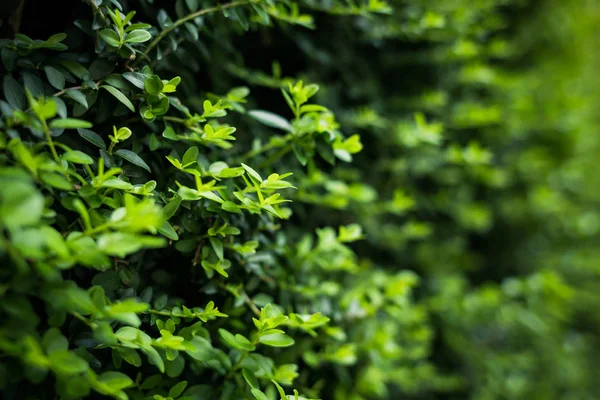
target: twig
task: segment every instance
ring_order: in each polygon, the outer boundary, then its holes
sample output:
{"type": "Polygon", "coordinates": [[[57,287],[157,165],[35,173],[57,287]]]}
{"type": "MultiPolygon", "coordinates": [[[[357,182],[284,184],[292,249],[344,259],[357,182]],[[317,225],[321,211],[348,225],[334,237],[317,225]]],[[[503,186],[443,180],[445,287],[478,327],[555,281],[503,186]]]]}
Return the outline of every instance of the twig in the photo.
{"type": "Polygon", "coordinates": [[[87,0],[87,2],[92,8],[94,12],[94,14],[98,14],[101,17],[105,24],[108,24],[108,20],[99,8],[95,3],[94,0],[87,0]]]}
{"type": "Polygon", "coordinates": [[[241,294],[244,301],[257,316],[260,316],[260,311],[244,290],[242,288],[241,294]]]}
{"type": "Polygon", "coordinates": [[[201,239],[196,249],[193,260],[192,261],[192,265],[197,265],[201,255],[201,251],[204,243],[203,239],[202,241],[201,239]]]}
{"type": "MultiPolygon", "coordinates": [[[[176,21],[170,26],[161,31],[159,35],[151,42],[142,54],[142,57],[148,58],[149,52],[163,39],[171,32],[183,24],[200,16],[230,8],[232,8],[248,4],[247,0],[241,1],[234,1],[230,3],[200,10],[194,13],[189,14],[183,17],[176,21]]],[[[138,58],[133,64],[134,68],[139,62],[140,58],[138,58]]]]}
{"type": "Polygon", "coordinates": [[[55,97],[59,97],[66,93],[67,91],[71,90],[75,90],[82,89],[82,86],[76,86],[72,87],[66,88],[58,92],[53,95],[55,97]]]}

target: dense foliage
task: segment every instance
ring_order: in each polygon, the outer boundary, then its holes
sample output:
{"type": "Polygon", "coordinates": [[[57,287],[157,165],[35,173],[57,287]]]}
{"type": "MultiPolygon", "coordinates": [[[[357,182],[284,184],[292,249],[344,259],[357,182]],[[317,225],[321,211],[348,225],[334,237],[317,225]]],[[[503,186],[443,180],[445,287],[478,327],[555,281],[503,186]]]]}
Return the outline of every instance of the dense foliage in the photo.
{"type": "Polygon", "coordinates": [[[592,0],[309,0],[293,1],[115,0],[59,1],[9,0],[2,5],[0,138],[0,387],[6,399],[282,399],[597,399],[600,389],[595,380],[600,328],[600,196],[598,115],[600,81],[597,76],[599,4],[592,0]]]}

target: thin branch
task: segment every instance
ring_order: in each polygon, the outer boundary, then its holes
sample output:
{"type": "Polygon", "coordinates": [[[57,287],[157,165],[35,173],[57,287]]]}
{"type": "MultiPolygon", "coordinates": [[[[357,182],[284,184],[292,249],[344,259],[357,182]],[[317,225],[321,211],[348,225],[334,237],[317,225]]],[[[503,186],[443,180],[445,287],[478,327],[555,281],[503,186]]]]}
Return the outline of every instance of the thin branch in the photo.
{"type": "Polygon", "coordinates": [[[92,8],[94,12],[94,14],[98,14],[101,17],[105,24],[108,24],[108,20],[99,8],[95,3],[94,0],[87,0],[87,2],[92,8]]]}
{"type": "Polygon", "coordinates": [[[63,95],[68,91],[71,90],[75,90],[82,89],[82,86],[76,86],[72,87],[66,88],[58,92],[53,95],[55,97],[59,97],[63,95]]]}
{"type": "Polygon", "coordinates": [[[255,315],[260,316],[260,310],[257,308],[255,304],[245,291],[242,288],[241,295],[244,301],[254,313],[255,315]]]}
{"type": "MultiPolygon", "coordinates": [[[[145,50],[142,54],[142,57],[148,58],[148,55],[153,48],[157,46],[159,42],[165,38],[168,34],[183,24],[200,16],[219,11],[226,9],[232,8],[249,4],[247,0],[243,0],[241,1],[234,1],[230,3],[200,10],[196,12],[189,14],[182,18],[176,21],[170,26],[161,31],[159,35],[147,46],[145,50]]],[[[138,58],[133,64],[134,68],[138,64],[141,59],[142,58],[138,58]]]]}

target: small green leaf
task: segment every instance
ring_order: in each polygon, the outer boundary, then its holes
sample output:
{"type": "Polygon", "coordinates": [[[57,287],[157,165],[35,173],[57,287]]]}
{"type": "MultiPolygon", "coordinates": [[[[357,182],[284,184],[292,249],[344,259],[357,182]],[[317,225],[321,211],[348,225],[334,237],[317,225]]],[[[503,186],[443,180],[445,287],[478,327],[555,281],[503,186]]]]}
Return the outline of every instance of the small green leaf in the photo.
{"type": "Polygon", "coordinates": [[[77,164],[94,164],[94,160],[88,155],[80,151],[74,150],[64,153],[61,157],[61,158],[67,161],[77,164]]]}
{"type": "Polygon", "coordinates": [[[58,374],[65,375],[72,375],[80,373],[88,370],[89,366],[87,362],[73,353],[67,350],[59,350],[49,354],[49,360],[52,365],[52,369],[58,374]]]}
{"type": "Polygon", "coordinates": [[[186,166],[194,162],[196,162],[199,152],[198,148],[196,146],[192,146],[185,152],[183,157],[182,159],[182,163],[185,167],[186,166]]]}
{"type": "Polygon", "coordinates": [[[107,387],[113,392],[115,391],[119,391],[133,385],[134,384],[133,380],[126,375],[120,372],[112,371],[102,372],[98,377],[98,381],[107,387]]]}
{"type": "Polygon", "coordinates": [[[78,129],[78,132],[81,137],[96,146],[100,148],[105,150],[107,149],[105,144],[103,140],[99,135],[92,131],[87,129],[78,129]]]}
{"type": "Polygon", "coordinates": [[[172,387],[169,391],[168,396],[172,398],[176,398],[180,396],[183,392],[185,389],[187,385],[187,381],[181,381],[172,387]]]}
{"type": "Polygon", "coordinates": [[[242,166],[246,171],[249,175],[258,181],[258,183],[261,183],[263,180],[261,176],[255,170],[249,166],[243,163],[241,163],[242,166]]]}
{"type": "Polygon", "coordinates": [[[214,237],[210,237],[209,240],[218,258],[221,260],[224,258],[223,247],[223,246],[222,242],[218,239],[214,237]]]}
{"type": "Polygon", "coordinates": [[[57,89],[61,90],[65,88],[65,76],[60,71],[53,67],[48,65],[43,68],[46,73],[46,77],[52,86],[57,89]]]}
{"type": "Polygon", "coordinates": [[[269,400],[269,397],[263,392],[257,388],[252,388],[251,391],[256,400],[269,400]]]}
{"type": "Polygon", "coordinates": [[[288,120],[274,113],[268,111],[260,110],[253,110],[248,112],[248,115],[260,122],[268,126],[286,131],[291,131],[292,127],[288,120]]]}
{"type": "Polygon", "coordinates": [[[244,336],[239,334],[235,334],[235,339],[238,345],[243,349],[247,351],[251,351],[255,350],[255,345],[251,342],[244,336]]]}
{"type": "Polygon", "coordinates": [[[19,83],[10,75],[5,75],[3,83],[4,95],[8,103],[15,108],[23,110],[26,106],[26,102],[25,93],[23,89],[19,83]]]}
{"type": "Polygon", "coordinates": [[[50,328],[44,335],[42,340],[42,344],[47,354],[52,353],[56,351],[67,351],[68,349],[69,343],[66,337],[62,335],[60,331],[55,328],[50,328]]]}
{"type": "Polygon", "coordinates": [[[40,179],[45,183],[57,189],[68,191],[73,190],[73,185],[62,175],[57,173],[51,172],[44,172],[40,174],[40,179]]]}
{"type": "Polygon", "coordinates": [[[53,44],[59,43],[66,39],[67,35],[66,33],[58,33],[53,35],[46,40],[46,43],[53,44]]]}
{"type": "Polygon", "coordinates": [[[142,350],[146,355],[147,357],[149,362],[157,367],[161,373],[165,373],[165,368],[164,361],[158,352],[151,346],[144,346],[143,348],[142,346],[142,350]]]}
{"type": "Polygon", "coordinates": [[[226,330],[222,328],[218,330],[221,337],[228,345],[238,350],[243,351],[244,349],[236,339],[237,338],[233,334],[226,330]]]}
{"type": "Polygon", "coordinates": [[[99,34],[104,41],[109,45],[113,47],[117,48],[121,47],[121,41],[119,35],[114,31],[110,29],[104,29],[99,32],[99,34]]]}
{"type": "Polygon", "coordinates": [[[242,370],[242,374],[247,383],[249,384],[251,388],[260,388],[260,386],[258,380],[255,375],[253,371],[247,368],[243,368],[242,370]]]}
{"type": "Polygon", "coordinates": [[[28,72],[22,74],[23,79],[25,88],[33,97],[38,98],[44,95],[44,86],[41,80],[37,76],[32,74],[28,72]]]}
{"type": "Polygon", "coordinates": [[[172,225],[167,221],[164,221],[162,226],[158,230],[159,234],[160,233],[169,239],[174,240],[178,240],[179,238],[178,234],[177,233],[174,229],[172,225]]]}
{"type": "Polygon", "coordinates": [[[60,63],[65,67],[72,73],[77,77],[80,79],[88,79],[89,75],[90,75],[88,70],[79,63],[75,61],[69,60],[62,60],[60,63]]]}
{"type": "Polygon", "coordinates": [[[140,356],[135,349],[129,348],[118,348],[118,350],[123,359],[128,363],[137,367],[139,367],[142,365],[142,361],[140,356]]]}
{"type": "Polygon", "coordinates": [[[259,339],[260,343],[270,346],[275,347],[287,347],[292,345],[295,343],[294,339],[283,333],[274,333],[269,335],[261,336],[259,339]]]}
{"type": "Polygon", "coordinates": [[[136,72],[126,72],[121,76],[132,84],[140,89],[144,89],[144,82],[146,78],[144,74],[136,72]]]}
{"type": "Polygon", "coordinates": [[[185,0],[186,4],[191,12],[195,12],[198,8],[198,0],[185,0]]]}
{"type": "Polygon", "coordinates": [[[115,154],[119,156],[127,161],[144,169],[148,171],[149,172],[151,172],[150,168],[143,159],[133,152],[128,150],[121,149],[116,151],[115,154]]]}
{"type": "Polygon", "coordinates": [[[141,29],[137,29],[128,33],[125,39],[126,44],[127,43],[142,43],[147,41],[151,39],[151,35],[148,31],[141,29]]]}
{"type": "Polygon", "coordinates": [[[145,89],[148,94],[157,94],[161,93],[164,86],[164,85],[161,79],[156,75],[153,75],[145,79],[144,86],[145,89]]]}
{"type": "Polygon", "coordinates": [[[171,218],[176,212],[178,209],[180,205],[182,200],[181,197],[177,196],[176,197],[166,204],[162,211],[163,213],[163,217],[167,220],[171,218]]]}
{"type": "Polygon", "coordinates": [[[50,122],[50,128],[65,129],[71,129],[90,128],[94,125],[88,121],[72,118],[64,118],[62,119],[55,119],[50,122]]]}
{"type": "Polygon", "coordinates": [[[67,96],[75,101],[79,104],[86,109],[88,108],[88,104],[86,96],[80,91],[75,89],[71,89],[64,92],[67,96]]]}
{"type": "Polygon", "coordinates": [[[158,248],[164,246],[165,242],[163,238],[148,236],[138,235],[130,233],[120,232],[113,233],[107,233],[100,236],[97,241],[99,249],[108,255],[114,255],[120,257],[124,257],[129,254],[133,253],[143,248],[158,248]]]}
{"type": "Polygon", "coordinates": [[[115,88],[111,86],[106,85],[102,85],[101,88],[103,88],[113,95],[114,97],[122,103],[129,109],[134,112],[135,108],[133,104],[122,92],[115,88]]]}

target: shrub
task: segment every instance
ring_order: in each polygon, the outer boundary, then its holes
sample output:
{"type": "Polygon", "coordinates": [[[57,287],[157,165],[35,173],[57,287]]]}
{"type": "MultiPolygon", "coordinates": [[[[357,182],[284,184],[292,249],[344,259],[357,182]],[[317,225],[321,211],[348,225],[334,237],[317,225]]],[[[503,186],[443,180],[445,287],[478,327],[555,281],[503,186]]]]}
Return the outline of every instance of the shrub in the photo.
{"type": "Polygon", "coordinates": [[[597,127],[596,22],[600,10],[591,2],[493,0],[393,1],[242,0],[222,3],[196,0],[92,0],[45,4],[26,1],[7,5],[7,38],[0,42],[3,71],[0,129],[0,257],[0,386],[6,399],[66,399],[110,397],[118,399],[374,399],[378,398],[591,399],[599,396],[594,374],[598,328],[598,236],[600,231],[597,127]],[[55,18],[51,33],[33,21],[47,9],[55,18]]]}

